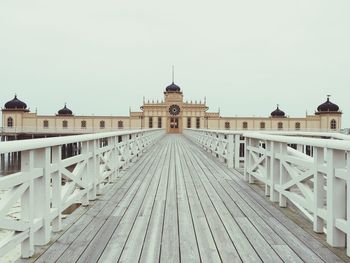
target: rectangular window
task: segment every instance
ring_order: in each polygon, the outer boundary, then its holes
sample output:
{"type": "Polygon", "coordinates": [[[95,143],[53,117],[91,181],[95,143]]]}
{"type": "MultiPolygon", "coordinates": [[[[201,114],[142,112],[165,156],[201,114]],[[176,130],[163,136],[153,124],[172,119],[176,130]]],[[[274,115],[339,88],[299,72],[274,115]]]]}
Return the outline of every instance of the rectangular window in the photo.
{"type": "Polygon", "coordinates": [[[191,117],[188,117],[187,120],[187,128],[191,128],[191,117]]]}
{"type": "Polygon", "coordinates": [[[149,128],[153,128],[153,118],[151,117],[149,117],[149,128]]]}
{"type": "Polygon", "coordinates": [[[200,127],[200,119],[198,116],[196,119],[196,128],[199,129],[200,127]]]}
{"type": "Polygon", "coordinates": [[[158,117],[158,128],[162,128],[162,118],[160,117],[158,117]]]}

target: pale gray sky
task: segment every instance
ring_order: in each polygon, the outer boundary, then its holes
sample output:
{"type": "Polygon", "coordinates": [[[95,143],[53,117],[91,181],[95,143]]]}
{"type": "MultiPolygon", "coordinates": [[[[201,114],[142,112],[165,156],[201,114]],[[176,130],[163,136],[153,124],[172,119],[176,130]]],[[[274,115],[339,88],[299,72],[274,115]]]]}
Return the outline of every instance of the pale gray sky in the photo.
{"type": "Polygon", "coordinates": [[[277,104],[290,116],[305,116],[305,112],[313,113],[319,104],[325,101],[327,93],[332,95],[332,100],[338,104],[343,111],[343,127],[350,127],[350,107],[349,98],[350,90],[350,0],[344,0],[255,0],[195,1],[183,0],[171,1],[161,0],[139,1],[86,0],[72,1],[32,1],[0,0],[0,68],[1,106],[16,93],[33,111],[37,108],[39,114],[55,114],[66,101],[75,114],[116,115],[128,115],[129,106],[138,111],[143,95],[150,99],[162,99],[164,89],[171,81],[171,65],[175,64],[176,72],[175,81],[182,89],[187,100],[199,100],[206,96],[210,110],[215,111],[220,107],[223,116],[268,116],[277,104]]]}

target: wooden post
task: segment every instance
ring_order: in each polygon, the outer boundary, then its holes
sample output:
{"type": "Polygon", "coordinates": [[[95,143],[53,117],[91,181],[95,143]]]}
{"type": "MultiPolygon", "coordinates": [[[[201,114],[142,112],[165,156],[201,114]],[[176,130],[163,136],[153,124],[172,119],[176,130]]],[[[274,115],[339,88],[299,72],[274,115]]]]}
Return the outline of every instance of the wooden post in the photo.
{"type": "Polygon", "coordinates": [[[320,209],[324,208],[324,195],[325,197],[324,189],[325,183],[324,176],[323,174],[319,172],[321,167],[324,163],[324,148],[316,147],[314,149],[314,161],[313,166],[314,170],[313,175],[314,173],[314,200],[313,209],[314,211],[313,230],[318,233],[323,233],[324,231],[324,220],[320,217],[318,215],[318,209],[320,209]]]}
{"type": "MultiPolygon", "coordinates": [[[[280,169],[279,174],[280,172],[280,184],[281,186],[287,182],[287,173],[286,169],[283,164],[284,160],[284,156],[288,155],[287,154],[287,149],[288,145],[284,143],[280,143],[280,152],[281,156],[279,168],[280,169]]],[[[279,206],[282,207],[287,207],[287,199],[281,192],[279,195],[279,206]]]]}
{"type": "Polygon", "coordinates": [[[235,151],[234,135],[232,134],[228,134],[227,137],[227,165],[229,168],[233,168],[234,167],[235,151]]]}
{"type": "Polygon", "coordinates": [[[55,146],[53,147],[52,148],[52,164],[57,165],[57,171],[55,171],[52,175],[52,208],[57,210],[57,215],[53,220],[52,225],[54,233],[62,230],[62,199],[62,183],[61,164],[62,150],[62,146],[55,146]]]}
{"type": "Polygon", "coordinates": [[[271,158],[270,156],[270,175],[269,173],[270,181],[270,201],[275,202],[279,201],[279,195],[275,188],[276,184],[280,183],[280,160],[276,158],[276,153],[277,155],[280,150],[280,143],[272,141],[270,143],[271,158]]]}
{"type": "MultiPolygon", "coordinates": [[[[34,220],[34,198],[33,179],[30,179],[28,185],[28,187],[22,195],[21,200],[21,219],[29,223],[29,230],[28,237],[22,241],[21,246],[21,252],[22,258],[27,258],[31,257],[34,253],[34,228],[33,224],[34,220]]],[[[34,153],[32,149],[27,151],[23,151],[21,157],[21,171],[24,172],[29,173],[33,170],[34,166],[34,153]]]]}
{"type": "MultiPolygon", "coordinates": [[[[242,137],[238,134],[237,133],[234,137],[234,166],[236,169],[240,168],[240,145],[241,141],[240,137],[242,137]]],[[[244,152],[247,153],[247,151],[244,152]]]]}
{"type": "Polygon", "coordinates": [[[327,241],[331,246],[336,247],[345,247],[345,240],[346,234],[335,227],[336,219],[341,218],[345,218],[345,214],[346,208],[345,204],[346,196],[346,186],[345,181],[335,177],[335,169],[345,167],[345,152],[340,150],[328,149],[327,152],[328,156],[327,159],[328,168],[327,179],[327,241]]]}
{"type": "Polygon", "coordinates": [[[34,150],[34,167],[37,168],[43,169],[43,175],[33,181],[34,191],[34,219],[42,219],[43,225],[38,231],[34,233],[34,245],[43,245],[47,244],[50,240],[51,229],[50,206],[50,186],[51,180],[50,167],[51,151],[50,147],[34,150]]]}

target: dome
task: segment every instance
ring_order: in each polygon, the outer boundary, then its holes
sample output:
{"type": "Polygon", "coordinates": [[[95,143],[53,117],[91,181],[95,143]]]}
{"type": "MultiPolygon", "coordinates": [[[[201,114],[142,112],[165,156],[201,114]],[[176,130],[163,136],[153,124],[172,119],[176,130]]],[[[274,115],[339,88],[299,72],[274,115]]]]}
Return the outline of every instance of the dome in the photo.
{"type": "Polygon", "coordinates": [[[166,91],[169,92],[180,92],[180,87],[175,84],[174,83],[173,81],[172,84],[166,87],[166,91]]]}
{"type": "Polygon", "coordinates": [[[58,115],[73,115],[73,112],[65,106],[67,105],[65,103],[64,108],[62,108],[62,109],[58,111],[58,115]]]}
{"type": "Polygon", "coordinates": [[[277,105],[276,111],[275,109],[272,113],[271,111],[271,117],[276,117],[281,118],[285,117],[285,112],[283,112],[283,111],[279,109],[279,105],[277,105]]]}
{"type": "Polygon", "coordinates": [[[320,112],[338,112],[339,110],[339,106],[335,104],[330,101],[329,97],[328,96],[327,101],[322,104],[318,106],[317,111],[320,112]]]}
{"type": "Polygon", "coordinates": [[[26,109],[27,107],[26,103],[25,103],[21,101],[17,98],[17,95],[15,95],[14,99],[11,99],[13,100],[7,102],[5,105],[5,109],[12,109],[10,110],[14,109],[19,110],[17,109],[24,110],[28,110],[26,109]]]}

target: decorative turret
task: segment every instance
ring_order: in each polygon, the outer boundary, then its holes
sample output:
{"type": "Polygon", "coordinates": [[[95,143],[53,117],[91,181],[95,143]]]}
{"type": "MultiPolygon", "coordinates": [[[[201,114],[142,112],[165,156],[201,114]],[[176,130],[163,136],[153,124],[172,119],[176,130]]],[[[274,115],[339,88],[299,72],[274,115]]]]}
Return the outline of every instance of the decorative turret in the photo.
{"type": "Polygon", "coordinates": [[[327,101],[322,104],[318,106],[316,114],[318,115],[321,114],[341,114],[341,112],[339,110],[339,106],[335,104],[330,101],[330,95],[327,95],[327,101]]]}
{"type": "Polygon", "coordinates": [[[15,94],[14,99],[13,99],[5,103],[4,107],[6,108],[2,110],[10,111],[14,111],[12,110],[19,111],[23,111],[27,112],[30,110],[28,109],[27,108],[27,104],[17,98],[17,94],[16,96],[15,94]]]}
{"type": "Polygon", "coordinates": [[[277,103],[277,106],[276,111],[275,109],[272,113],[271,111],[271,117],[276,118],[285,118],[285,112],[283,112],[283,111],[279,109],[279,105],[277,103]]]}
{"type": "Polygon", "coordinates": [[[69,109],[67,107],[65,102],[64,108],[63,108],[60,110],[59,110],[57,115],[60,116],[72,116],[73,114],[73,112],[69,109]]]}

